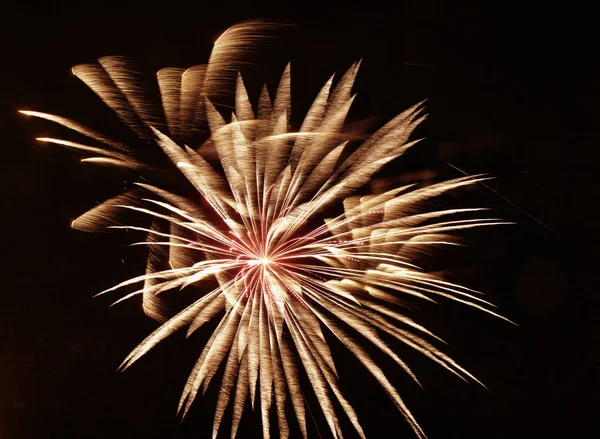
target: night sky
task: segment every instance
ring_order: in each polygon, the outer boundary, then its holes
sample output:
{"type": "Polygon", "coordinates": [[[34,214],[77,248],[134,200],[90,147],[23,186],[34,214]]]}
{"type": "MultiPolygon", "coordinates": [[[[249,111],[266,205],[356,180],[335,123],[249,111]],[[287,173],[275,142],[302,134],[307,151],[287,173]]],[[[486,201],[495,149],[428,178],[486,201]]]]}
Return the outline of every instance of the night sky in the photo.
{"type": "MultiPolygon", "coordinates": [[[[490,391],[463,381],[408,350],[405,356],[422,380],[421,390],[388,361],[385,369],[430,438],[531,438],[576,437],[596,428],[599,406],[600,348],[598,250],[596,205],[600,114],[595,22],[591,10],[577,8],[575,3],[523,7],[504,2],[408,0],[384,7],[371,2],[330,5],[302,2],[294,6],[163,2],[161,6],[145,2],[22,3],[3,7],[0,119],[2,226],[2,287],[0,291],[0,438],[210,438],[215,400],[213,387],[182,424],[175,413],[179,396],[208,331],[185,342],[183,335],[170,338],[125,373],[115,372],[122,360],[155,326],[135,300],[110,308],[111,297],[92,298],[96,293],[144,270],[144,251],[129,247],[134,238],[118,233],[93,235],[71,230],[69,222],[100,201],[120,192],[130,177],[113,170],[81,164],[76,153],[36,142],[35,137],[63,134],[57,126],[17,115],[17,109],[32,109],[63,115],[109,132],[117,120],[70,71],[70,66],[108,55],[131,55],[150,73],[166,66],[186,67],[206,62],[214,39],[239,20],[254,18],[290,19],[299,26],[283,38],[264,71],[271,88],[289,58],[292,64],[292,98],[301,114],[331,74],[344,71],[354,60],[364,59],[354,90],[359,94],[350,121],[367,121],[374,128],[425,97],[430,117],[417,132],[427,139],[409,154],[386,167],[382,174],[407,183],[429,172],[437,180],[461,175],[451,164],[471,174],[488,173],[497,178],[451,199],[454,204],[486,206],[515,225],[465,235],[470,248],[437,261],[453,279],[484,292],[517,327],[453,303],[424,308],[415,318],[450,343],[444,350],[487,385],[490,391]]],[[[343,384],[369,438],[414,437],[402,416],[361,366],[332,341],[343,384]]],[[[242,422],[238,438],[261,438],[260,419],[249,412],[242,422]]],[[[307,418],[311,437],[329,437],[325,422],[317,416],[314,423],[307,418]]]]}

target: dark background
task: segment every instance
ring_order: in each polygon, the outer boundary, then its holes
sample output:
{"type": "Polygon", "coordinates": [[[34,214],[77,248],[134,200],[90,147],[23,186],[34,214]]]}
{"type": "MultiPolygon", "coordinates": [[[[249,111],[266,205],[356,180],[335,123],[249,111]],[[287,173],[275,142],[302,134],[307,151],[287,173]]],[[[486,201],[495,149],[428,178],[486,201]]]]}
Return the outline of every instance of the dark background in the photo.
{"type": "MultiPolygon", "coordinates": [[[[364,58],[355,89],[359,94],[352,117],[359,121],[373,114],[378,125],[424,97],[431,117],[419,130],[428,139],[413,153],[386,168],[387,174],[407,182],[430,170],[438,179],[461,175],[448,162],[470,173],[490,173],[497,178],[463,197],[494,209],[497,215],[518,224],[474,235],[469,255],[460,259],[454,276],[467,285],[481,289],[519,328],[449,303],[426,311],[419,319],[450,343],[446,351],[484,382],[491,391],[467,383],[407,352],[426,389],[420,390],[394,367],[386,369],[430,438],[496,438],[575,437],[595,428],[598,411],[599,338],[597,281],[598,241],[596,212],[598,127],[597,37],[592,11],[571,3],[552,6],[545,2],[534,3],[422,1],[409,0],[388,6],[371,3],[277,5],[126,2],[77,4],[23,2],[3,7],[1,104],[2,289],[0,293],[0,438],[209,438],[214,398],[199,399],[189,418],[181,424],[175,413],[178,398],[203,339],[172,338],[123,375],[115,371],[126,354],[155,327],[134,301],[108,309],[109,298],[92,299],[93,295],[143,268],[143,254],[126,246],[132,240],[122,234],[90,235],[69,229],[71,219],[121,189],[122,177],[117,173],[81,165],[77,154],[37,143],[33,138],[57,132],[55,126],[16,115],[19,108],[30,108],[87,120],[102,130],[108,112],[68,70],[72,65],[115,54],[133,56],[153,71],[165,66],[186,66],[206,62],[213,41],[226,27],[248,18],[291,18],[300,26],[284,48],[292,63],[293,97],[303,110],[332,72],[345,70],[355,59],[364,58]]],[[[344,384],[369,437],[413,437],[404,420],[364,371],[340,351],[340,368],[344,384]]],[[[261,437],[258,417],[245,416],[239,438],[261,437]]],[[[323,422],[317,416],[316,428],[309,419],[311,433],[328,437],[323,422]]],[[[284,65],[273,63],[277,75],[284,65]]]]}

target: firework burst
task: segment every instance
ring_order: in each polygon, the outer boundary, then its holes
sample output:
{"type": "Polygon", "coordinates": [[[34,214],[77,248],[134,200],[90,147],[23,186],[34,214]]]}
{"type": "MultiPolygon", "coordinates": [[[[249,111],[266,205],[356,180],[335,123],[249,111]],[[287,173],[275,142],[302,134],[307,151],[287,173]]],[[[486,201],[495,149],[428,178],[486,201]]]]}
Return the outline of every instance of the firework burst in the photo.
{"type": "MultiPolygon", "coordinates": [[[[399,311],[407,299],[434,301],[441,296],[500,317],[477,292],[435,277],[418,267],[415,254],[429,247],[454,244],[453,231],[504,223],[485,216],[485,209],[424,210],[422,203],[453,189],[482,180],[482,176],[460,178],[424,187],[404,186],[373,195],[353,196],[386,164],[402,155],[413,143],[408,136],[424,118],[420,104],[403,112],[358,146],[350,148],[342,129],[354,97],[350,93],[359,67],[356,63],[335,83],[332,78],[322,87],[298,130],[291,129],[290,68],[286,67],[273,100],[264,86],[256,107],[252,106],[240,75],[235,78],[235,105],[230,117],[224,118],[214,103],[223,98],[225,86],[245,49],[237,41],[260,39],[260,25],[246,23],[228,30],[216,44],[208,64],[187,69],[163,69],[157,75],[165,122],[140,83],[140,76],[126,59],[117,57],[102,58],[98,64],[78,65],[73,70],[144,142],[157,144],[202,197],[187,197],[144,182],[75,219],[72,227],[90,232],[108,227],[144,231],[149,252],[146,272],[102,293],[138,285],[118,301],[140,295],[145,313],[163,323],[124,360],[125,369],[174,332],[186,327],[188,335],[215,318],[219,322],[188,378],[178,409],[185,414],[200,391],[205,392],[220,367],[223,371],[214,418],[213,437],[217,436],[227,406],[233,405],[232,438],[236,433],[246,400],[260,405],[264,438],[270,437],[269,412],[275,410],[280,438],[290,436],[286,408],[290,404],[303,437],[307,437],[305,403],[299,377],[305,373],[334,437],[342,437],[338,416],[347,416],[361,438],[364,434],[354,409],[338,387],[338,374],[326,337],[335,337],[358,359],[381,385],[419,438],[426,436],[392,384],[363,345],[366,340],[394,360],[414,381],[418,379],[401,357],[384,342],[389,336],[416,350],[463,379],[478,380],[432,344],[441,339],[399,311]],[[193,284],[198,285],[215,278],[218,286],[175,316],[168,315],[162,296],[193,284]],[[135,211],[150,219],[147,225],[118,224],[118,213],[125,210],[135,211]],[[199,143],[206,127],[209,134],[199,143]]],[[[131,147],[65,118],[40,112],[22,111],[26,114],[56,122],[94,141],[95,146],[52,138],[39,139],[94,154],[83,161],[126,168],[150,176],[155,168],[137,156],[131,147]]]]}

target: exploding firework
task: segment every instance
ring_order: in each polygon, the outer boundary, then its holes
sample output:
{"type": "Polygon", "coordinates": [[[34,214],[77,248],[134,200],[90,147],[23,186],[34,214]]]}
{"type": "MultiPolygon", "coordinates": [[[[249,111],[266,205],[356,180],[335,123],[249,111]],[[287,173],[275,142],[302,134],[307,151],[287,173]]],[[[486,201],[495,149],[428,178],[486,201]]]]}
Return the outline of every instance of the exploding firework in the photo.
{"type": "MultiPolygon", "coordinates": [[[[117,301],[140,295],[145,314],[163,323],[126,358],[122,367],[127,368],[169,335],[187,326],[188,335],[215,318],[218,323],[189,376],[178,408],[184,415],[200,391],[205,391],[220,368],[223,373],[214,418],[213,437],[217,436],[227,406],[233,405],[231,435],[235,437],[245,403],[259,401],[264,438],[270,437],[270,410],[276,412],[279,437],[290,436],[286,408],[290,404],[303,437],[307,436],[305,402],[301,389],[304,373],[334,437],[342,437],[338,416],[347,416],[361,438],[365,436],[352,406],[340,390],[335,362],[326,340],[334,336],[358,359],[384,389],[419,438],[425,434],[382,369],[375,362],[365,342],[387,355],[416,382],[417,377],[405,362],[384,340],[391,337],[414,349],[463,379],[479,381],[433,345],[439,338],[400,311],[407,300],[449,299],[500,317],[477,292],[443,280],[419,268],[416,255],[433,246],[454,245],[453,231],[504,223],[485,216],[485,209],[426,210],[422,203],[453,189],[482,180],[482,176],[466,177],[422,187],[406,186],[371,195],[355,196],[383,166],[402,155],[416,141],[408,142],[412,131],[423,119],[421,104],[406,110],[357,146],[350,146],[342,128],[354,97],[350,94],[359,67],[357,62],[337,81],[328,79],[296,131],[290,127],[290,67],[285,69],[273,100],[264,86],[256,107],[252,105],[241,77],[235,75],[246,48],[237,42],[260,38],[261,25],[247,23],[230,28],[216,43],[208,64],[187,69],[166,68],[157,73],[164,119],[140,83],[140,75],[124,57],[100,58],[99,64],[78,65],[72,70],[146,143],[158,144],[176,168],[201,196],[190,197],[145,182],[87,212],[72,223],[74,228],[93,231],[109,227],[144,231],[149,252],[145,274],[129,279],[102,293],[139,286],[117,301]],[[164,295],[191,285],[205,285],[212,280],[218,285],[175,316],[169,314],[164,304],[164,295]],[[234,109],[226,120],[214,103],[223,99],[231,78],[235,82],[234,109]],[[149,219],[141,225],[119,224],[119,214],[125,210],[149,219]]],[[[129,146],[65,118],[35,111],[21,112],[55,122],[93,140],[96,146],[51,138],[39,139],[94,154],[83,161],[132,169],[149,177],[156,168],[129,146]]]]}

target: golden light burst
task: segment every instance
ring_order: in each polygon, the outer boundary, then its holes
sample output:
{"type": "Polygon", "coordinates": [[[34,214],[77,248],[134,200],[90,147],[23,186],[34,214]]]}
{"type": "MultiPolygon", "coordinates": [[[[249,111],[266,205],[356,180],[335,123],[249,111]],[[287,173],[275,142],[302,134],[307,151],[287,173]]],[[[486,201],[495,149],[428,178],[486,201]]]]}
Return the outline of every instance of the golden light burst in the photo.
{"type": "MultiPolygon", "coordinates": [[[[208,64],[185,69],[167,68],[157,74],[164,118],[139,81],[140,75],[126,58],[109,57],[73,68],[73,73],[94,91],[145,143],[158,145],[200,195],[191,198],[144,182],[87,212],[72,223],[75,229],[94,231],[109,227],[143,231],[149,251],[146,272],[102,293],[138,285],[116,302],[140,295],[145,314],[163,323],[126,358],[122,367],[127,368],[169,335],[187,326],[188,336],[214,318],[219,322],[190,374],[178,409],[185,415],[200,390],[204,393],[220,367],[223,371],[214,418],[213,437],[217,436],[226,408],[232,404],[231,438],[236,436],[244,404],[259,402],[264,438],[271,437],[269,411],[276,411],[278,436],[286,439],[290,433],[285,407],[291,406],[303,437],[307,436],[305,404],[299,370],[303,369],[334,438],[343,437],[338,416],[347,416],[360,437],[366,437],[351,404],[340,390],[336,365],[326,339],[336,337],[377,380],[420,439],[426,436],[383,370],[364,346],[366,340],[396,362],[414,381],[419,380],[402,358],[384,340],[391,337],[414,349],[463,379],[480,381],[435,347],[438,337],[400,311],[408,299],[434,302],[438,297],[459,302],[501,318],[477,292],[436,277],[419,268],[417,254],[433,246],[454,245],[453,231],[505,223],[487,216],[486,209],[454,209],[427,211],[423,203],[451,190],[483,180],[484,176],[464,177],[423,187],[405,186],[370,195],[355,196],[384,165],[399,157],[417,141],[408,142],[410,134],[424,118],[420,103],[398,115],[360,145],[350,148],[342,129],[354,97],[351,92],[359,66],[357,62],[336,82],[332,76],[319,92],[298,130],[291,128],[290,66],[285,69],[273,100],[264,86],[256,107],[252,105],[238,71],[252,42],[259,41],[268,24],[248,21],[227,30],[215,44],[208,64]],[[162,296],[194,284],[200,286],[214,278],[219,285],[173,317],[166,310],[162,296]],[[235,82],[234,109],[226,120],[213,103],[224,98],[233,77],[235,82]],[[125,209],[150,217],[149,225],[119,224],[117,215],[125,209]],[[201,132],[206,124],[210,134],[201,132]]],[[[56,122],[92,140],[95,146],[47,137],[38,139],[93,154],[83,161],[132,169],[141,174],[154,170],[131,147],[66,118],[33,111],[21,113],[56,122]]]]}

